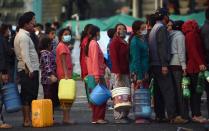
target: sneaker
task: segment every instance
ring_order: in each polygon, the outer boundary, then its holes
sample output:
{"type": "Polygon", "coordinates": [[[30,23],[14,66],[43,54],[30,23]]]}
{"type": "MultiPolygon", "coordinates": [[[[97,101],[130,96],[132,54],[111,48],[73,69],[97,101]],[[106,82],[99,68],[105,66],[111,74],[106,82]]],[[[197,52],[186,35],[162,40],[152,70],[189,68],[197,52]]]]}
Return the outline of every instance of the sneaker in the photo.
{"type": "Polygon", "coordinates": [[[3,123],[4,124],[0,124],[0,129],[9,129],[13,127],[9,124],[3,123]]]}
{"type": "Polygon", "coordinates": [[[108,106],[108,110],[113,110],[114,109],[113,106],[109,105],[111,106],[108,106]]]}
{"type": "Polygon", "coordinates": [[[134,121],[130,118],[128,117],[123,118],[125,119],[131,123],[132,122],[134,121]]]}
{"type": "Polygon", "coordinates": [[[117,119],[116,118],[115,123],[120,124],[129,124],[131,122],[129,120],[125,119],[117,119]]]}
{"type": "Polygon", "coordinates": [[[178,116],[170,120],[170,123],[173,124],[185,124],[189,122],[188,120],[184,119],[180,116],[178,116]]]}
{"type": "Polygon", "coordinates": [[[208,123],[208,120],[205,118],[201,116],[194,116],[192,119],[193,122],[200,123],[208,123]]]}
{"type": "Polygon", "coordinates": [[[164,123],[168,122],[168,119],[164,118],[155,118],[155,121],[159,123],[164,123]]]}

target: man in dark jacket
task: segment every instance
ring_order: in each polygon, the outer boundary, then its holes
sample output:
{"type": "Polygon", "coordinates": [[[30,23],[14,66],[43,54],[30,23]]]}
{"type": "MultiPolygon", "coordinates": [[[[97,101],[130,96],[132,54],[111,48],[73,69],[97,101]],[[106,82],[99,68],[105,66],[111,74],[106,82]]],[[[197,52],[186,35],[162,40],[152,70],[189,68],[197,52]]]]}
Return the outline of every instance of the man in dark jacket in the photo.
{"type": "MultiPolygon", "coordinates": [[[[204,50],[206,60],[207,68],[209,68],[209,7],[207,10],[206,8],[205,15],[206,19],[204,24],[201,29],[201,35],[203,42],[203,46],[205,50],[205,52],[204,50]]],[[[209,117],[209,83],[207,82],[206,81],[206,86],[205,90],[207,94],[207,101],[208,115],[208,119],[209,117]]]]}
{"type": "Polygon", "coordinates": [[[156,23],[152,29],[149,35],[149,48],[150,58],[151,72],[153,76],[155,81],[154,94],[156,119],[157,121],[161,121],[165,120],[165,109],[166,109],[168,116],[169,122],[179,124],[187,122],[182,118],[176,117],[176,108],[174,94],[174,89],[171,74],[168,67],[170,62],[171,54],[171,49],[169,41],[169,34],[167,31],[166,26],[169,21],[169,18],[168,13],[166,9],[161,8],[155,13],[156,17],[156,23]]]}
{"type": "Polygon", "coordinates": [[[3,84],[8,82],[9,76],[8,77],[7,64],[6,59],[5,59],[7,55],[5,42],[6,42],[5,38],[9,35],[9,26],[5,25],[7,24],[2,24],[0,28],[0,129],[3,128],[11,128],[12,126],[5,123],[3,118],[2,111],[3,103],[2,98],[2,94],[1,89],[3,84]]]}
{"type": "Polygon", "coordinates": [[[203,45],[205,49],[206,59],[207,64],[209,64],[209,7],[207,10],[206,8],[205,15],[206,19],[204,24],[201,29],[201,36],[203,41],[203,45]]]}

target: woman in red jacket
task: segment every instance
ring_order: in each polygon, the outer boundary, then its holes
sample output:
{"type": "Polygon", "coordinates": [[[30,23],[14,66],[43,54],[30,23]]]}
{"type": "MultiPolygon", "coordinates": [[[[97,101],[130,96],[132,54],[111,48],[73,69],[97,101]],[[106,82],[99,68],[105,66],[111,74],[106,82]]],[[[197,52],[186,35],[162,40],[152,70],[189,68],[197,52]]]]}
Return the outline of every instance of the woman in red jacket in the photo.
{"type": "MultiPolygon", "coordinates": [[[[106,85],[104,77],[106,65],[105,66],[104,58],[103,54],[97,42],[100,38],[100,30],[98,27],[94,26],[92,26],[89,32],[89,38],[87,43],[85,47],[86,62],[87,66],[88,74],[89,75],[93,76],[97,84],[98,83],[106,85]]],[[[95,123],[100,124],[104,124],[108,122],[104,119],[105,117],[106,105],[106,101],[104,104],[97,106],[99,105],[96,105],[92,104],[92,123],[95,124],[95,123]]]]}
{"type": "Polygon", "coordinates": [[[200,36],[200,31],[197,22],[193,20],[188,20],[190,21],[187,21],[183,24],[182,29],[185,35],[185,39],[187,56],[187,71],[188,75],[190,78],[191,82],[190,86],[191,94],[190,103],[192,114],[192,120],[195,122],[202,123],[206,122],[206,120],[205,118],[201,116],[200,106],[201,100],[201,96],[202,94],[197,92],[196,89],[197,87],[198,73],[202,71],[206,70],[206,66],[205,59],[203,53],[203,49],[200,36]]]}
{"type": "MultiPolygon", "coordinates": [[[[122,87],[130,87],[129,70],[129,46],[127,42],[125,41],[126,33],[127,33],[126,26],[122,24],[117,24],[115,28],[115,35],[112,40],[110,44],[110,49],[109,47],[110,52],[110,56],[112,64],[112,69],[111,71],[113,75],[112,75],[115,82],[115,83],[113,86],[113,88],[122,87]]],[[[129,110],[118,111],[114,110],[114,114],[115,122],[118,123],[128,123],[130,122],[128,117],[127,117],[129,113],[129,110]]]]}
{"type": "MultiPolygon", "coordinates": [[[[80,48],[80,61],[81,73],[81,77],[84,81],[85,78],[88,74],[87,67],[86,63],[85,52],[84,50],[87,43],[88,43],[89,33],[90,28],[94,25],[91,24],[87,24],[84,29],[81,36],[81,39],[80,43],[81,41],[80,48]]],[[[89,102],[89,94],[88,92],[86,82],[85,84],[85,88],[88,102],[89,102]]]]}
{"type": "Polygon", "coordinates": [[[81,40],[80,43],[81,41],[80,48],[80,60],[81,72],[81,76],[83,80],[87,75],[88,73],[86,64],[85,55],[84,49],[88,41],[89,35],[88,37],[89,33],[89,29],[92,28],[90,27],[94,25],[91,24],[87,24],[84,29],[81,36],[81,40]]]}

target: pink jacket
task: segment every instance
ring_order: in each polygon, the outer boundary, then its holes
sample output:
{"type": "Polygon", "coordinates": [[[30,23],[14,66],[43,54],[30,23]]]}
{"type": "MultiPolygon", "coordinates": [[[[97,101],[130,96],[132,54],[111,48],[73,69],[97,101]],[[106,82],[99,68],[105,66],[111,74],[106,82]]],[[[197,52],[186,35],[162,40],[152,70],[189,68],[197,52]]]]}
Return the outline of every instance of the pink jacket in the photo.
{"type": "Polygon", "coordinates": [[[92,40],[91,41],[89,47],[88,56],[86,56],[86,61],[87,65],[88,75],[92,75],[96,78],[99,78],[104,76],[105,72],[106,65],[105,65],[104,61],[104,57],[102,52],[97,42],[98,41],[92,40]]]}

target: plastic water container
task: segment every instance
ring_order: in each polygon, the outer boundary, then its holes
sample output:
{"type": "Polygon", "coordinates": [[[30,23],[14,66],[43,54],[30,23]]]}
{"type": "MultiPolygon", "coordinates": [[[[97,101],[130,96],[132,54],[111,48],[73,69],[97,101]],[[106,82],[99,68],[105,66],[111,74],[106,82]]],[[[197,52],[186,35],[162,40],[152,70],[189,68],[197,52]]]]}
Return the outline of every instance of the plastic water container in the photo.
{"type": "Polygon", "coordinates": [[[116,87],[118,88],[114,88],[112,91],[112,95],[113,99],[114,109],[118,111],[129,111],[129,110],[131,107],[131,92],[130,87],[116,87]]]}
{"type": "Polygon", "coordinates": [[[86,76],[84,80],[87,85],[88,89],[94,89],[96,85],[96,84],[94,76],[90,75],[86,76]]]}
{"type": "Polygon", "coordinates": [[[141,89],[137,89],[134,93],[133,99],[134,103],[134,109],[133,107],[134,111],[135,117],[147,118],[151,118],[152,109],[151,108],[151,96],[150,91],[149,89],[139,88],[141,89]]]}
{"type": "Polygon", "coordinates": [[[3,101],[5,108],[8,113],[16,112],[20,110],[22,107],[21,101],[18,89],[16,84],[12,83],[7,83],[9,84],[4,85],[2,89],[3,97],[3,101]]]}
{"type": "Polygon", "coordinates": [[[111,93],[110,92],[105,85],[99,84],[93,89],[93,90],[90,95],[90,100],[93,104],[97,105],[101,105],[105,103],[111,96],[111,93]]]}
{"type": "Polygon", "coordinates": [[[76,95],[76,84],[75,80],[71,79],[61,79],[59,83],[58,96],[59,100],[65,101],[71,103],[73,103],[74,99],[75,101],[76,95]]]}

